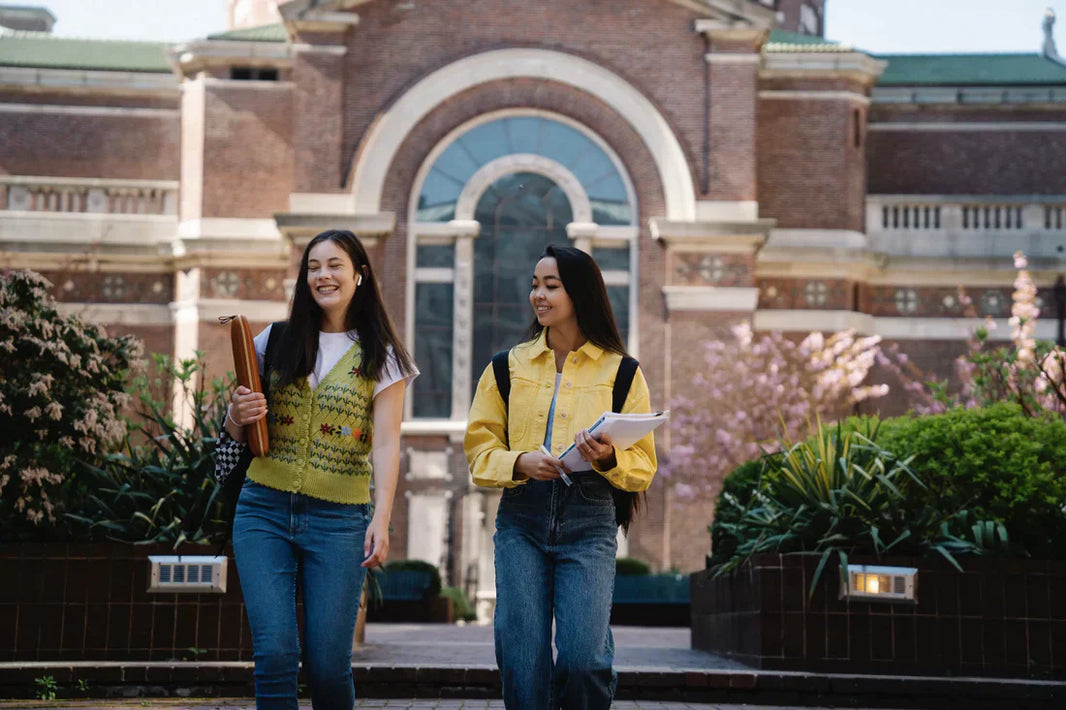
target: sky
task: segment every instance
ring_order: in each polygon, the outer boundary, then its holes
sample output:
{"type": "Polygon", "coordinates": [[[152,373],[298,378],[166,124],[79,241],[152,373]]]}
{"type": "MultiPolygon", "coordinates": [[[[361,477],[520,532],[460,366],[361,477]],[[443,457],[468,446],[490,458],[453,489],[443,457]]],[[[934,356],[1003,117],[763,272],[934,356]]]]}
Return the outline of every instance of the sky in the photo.
{"type": "MultiPolygon", "coordinates": [[[[1047,6],[1054,8],[1060,17],[1056,27],[1060,54],[1066,55],[1066,0],[826,0],[826,34],[828,38],[874,53],[1025,52],[1040,52],[1043,43],[1042,20],[1047,6]]],[[[18,4],[46,6],[58,18],[54,30],[57,35],[69,36],[177,41],[200,37],[226,29],[226,0],[18,0],[18,4]]],[[[450,0],[416,0],[420,2],[446,2],[450,0]]]]}

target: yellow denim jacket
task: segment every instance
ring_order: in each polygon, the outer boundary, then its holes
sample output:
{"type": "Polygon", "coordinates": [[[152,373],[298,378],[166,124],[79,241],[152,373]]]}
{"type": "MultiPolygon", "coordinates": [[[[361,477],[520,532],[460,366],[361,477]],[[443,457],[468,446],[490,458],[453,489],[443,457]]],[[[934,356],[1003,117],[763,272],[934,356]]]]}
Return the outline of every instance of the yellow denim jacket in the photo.
{"type": "MultiPolygon", "coordinates": [[[[547,346],[546,335],[544,330],[537,339],[515,346],[509,356],[511,387],[509,398],[510,422],[497,386],[491,363],[485,369],[479,381],[470,412],[464,446],[474,484],[487,487],[512,487],[526,482],[512,480],[515,461],[521,453],[539,450],[544,441],[547,425],[547,417],[555,387],[556,364],[553,351],[547,346]]],[[[577,432],[592,425],[600,415],[612,408],[612,389],[621,356],[588,342],[566,357],[556,402],[550,450],[556,457],[572,443],[577,432]]],[[[599,472],[615,487],[627,491],[642,491],[648,488],[658,466],[653,437],[651,433],[624,451],[616,450],[616,467],[599,472]]],[[[637,368],[622,412],[650,412],[650,394],[642,371],[637,368]]]]}

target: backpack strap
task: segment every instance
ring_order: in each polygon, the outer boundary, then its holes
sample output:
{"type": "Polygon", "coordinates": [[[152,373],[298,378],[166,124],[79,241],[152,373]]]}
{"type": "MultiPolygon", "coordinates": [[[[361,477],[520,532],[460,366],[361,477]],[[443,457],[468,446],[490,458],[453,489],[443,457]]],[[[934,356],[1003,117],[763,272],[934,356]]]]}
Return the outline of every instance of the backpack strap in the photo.
{"type": "Polygon", "coordinates": [[[509,356],[509,350],[504,350],[493,355],[492,360],[492,365],[497,387],[504,402],[505,408],[509,405],[510,379],[509,364],[508,360],[509,356]]]}
{"type": "Polygon", "coordinates": [[[264,365],[261,379],[264,392],[269,399],[270,373],[282,338],[287,329],[287,321],[279,321],[272,323],[264,356],[264,365]]]}
{"type": "Polygon", "coordinates": [[[637,360],[628,356],[624,356],[619,365],[612,390],[612,411],[616,413],[620,413],[624,406],[626,400],[636,371],[639,365],[637,360]]]}

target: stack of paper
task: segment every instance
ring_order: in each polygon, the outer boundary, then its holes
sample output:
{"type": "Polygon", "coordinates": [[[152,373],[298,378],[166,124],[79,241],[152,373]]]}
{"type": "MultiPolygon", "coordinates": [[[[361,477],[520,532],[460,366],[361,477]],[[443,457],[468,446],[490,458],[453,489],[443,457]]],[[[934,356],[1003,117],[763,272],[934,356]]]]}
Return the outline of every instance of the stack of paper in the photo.
{"type": "MultiPolygon", "coordinates": [[[[669,419],[669,410],[650,413],[626,413],[604,412],[588,430],[595,438],[605,434],[611,438],[615,450],[623,450],[630,447],[669,419]]],[[[591,464],[583,459],[574,443],[558,457],[572,472],[592,470],[591,464]]]]}

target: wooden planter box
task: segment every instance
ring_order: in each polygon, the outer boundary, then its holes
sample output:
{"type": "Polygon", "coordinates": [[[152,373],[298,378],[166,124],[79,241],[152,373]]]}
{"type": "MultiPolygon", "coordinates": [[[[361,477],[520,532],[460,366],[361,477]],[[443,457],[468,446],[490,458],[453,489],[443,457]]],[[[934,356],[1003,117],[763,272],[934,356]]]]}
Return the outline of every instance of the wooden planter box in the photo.
{"type": "Polygon", "coordinates": [[[839,600],[839,565],[828,564],[811,600],[807,595],[819,557],[815,555],[760,555],[728,575],[715,578],[711,569],[691,575],[691,630],[693,647],[724,655],[762,669],[847,673],[991,676],[1066,679],[1066,563],[984,558],[964,559],[962,574],[943,560],[906,558],[850,559],[851,564],[884,564],[918,568],[917,604],[839,600]]]}
{"type": "MultiPolygon", "coordinates": [[[[150,569],[148,554],[176,555],[170,546],[47,544],[6,544],[0,547],[0,656],[0,661],[115,660],[148,660],[251,661],[251,638],[243,607],[236,567],[230,558],[226,594],[148,593],[150,569]]],[[[178,551],[191,555],[214,554],[214,549],[189,546],[178,551]]]]}

